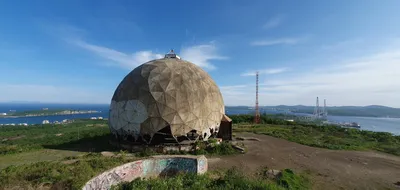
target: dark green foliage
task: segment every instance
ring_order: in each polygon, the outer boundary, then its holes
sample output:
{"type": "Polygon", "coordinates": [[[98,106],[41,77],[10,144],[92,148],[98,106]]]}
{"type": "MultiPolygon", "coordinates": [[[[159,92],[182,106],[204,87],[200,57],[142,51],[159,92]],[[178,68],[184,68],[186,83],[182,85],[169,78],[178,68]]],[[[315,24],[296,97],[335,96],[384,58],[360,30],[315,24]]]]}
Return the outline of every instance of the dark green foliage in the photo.
{"type": "Polygon", "coordinates": [[[118,186],[114,187],[114,189],[136,189],[140,190],[163,189],[172,189],[177,190],[190,189],[201,190],[205,189],[226,190],[236,189],[239,190],[246,190],[250,189],[255,190],[281,190],[290,189],[297,190],[310,189],[310,184],[308,179],[302,176],[295,174],[290,170],[284,170],[280,178],[272,180],[263,178],[251,177],[245,176],[242,171],[233,168],[223,172],[202,175],[190,174],[179,174],[176,176],[169,178],[160,178],[144,180],[140,179],[137,179],[129,183],[122,184],[118,186]]]}
{"type": "Polygon", "coordinates": [[[280,174],[277,179],[277,183],[281,186],[291,190],[297,190],[310,189],[310,182],[308,178],[303,175],[296,175],[293,171],[289,169],[286,169],[281,172],[281,176],[280,174]]]}
{"type": "Polygon", "coordinates": [[[289,140],[295,142],[306,145],[330,149],[359,150],[376,150],[396,155],[400,155],[400,136],[395,136],[386,132],[379,132],[365,131],[354,129],[350,129],[333,126],[319,126],[310,124],[302,125],[297,124],[295,125],[272,125],[268,124],[250,125],[243,125],[239,124],[234,126],[234,132],[250,132],[268,135],[289,140]]]}

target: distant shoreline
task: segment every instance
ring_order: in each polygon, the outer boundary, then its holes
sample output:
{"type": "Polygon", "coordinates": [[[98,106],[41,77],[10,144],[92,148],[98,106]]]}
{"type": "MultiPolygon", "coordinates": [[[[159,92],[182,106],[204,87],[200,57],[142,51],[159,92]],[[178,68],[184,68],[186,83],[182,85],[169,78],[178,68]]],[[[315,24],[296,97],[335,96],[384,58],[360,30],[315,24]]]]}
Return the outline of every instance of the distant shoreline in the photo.
{"type": "Polygon", "coordinates": [[[0,118],[18,118],[31,117],[35,117],[52,116],[58,116],[73,115],[77,115],[92,114],[101,113],[101,111],[92,110],[84,111],[80,111],[66,110],[49,113],[46,113],[46,111],[41,111],[41,110],[39,111],[33,111],[29,112],[24,115],[14,115],[17,114],[24,114],[24,112],[22,113],[13,113],[13,115],[0,115],[0,118]]]}

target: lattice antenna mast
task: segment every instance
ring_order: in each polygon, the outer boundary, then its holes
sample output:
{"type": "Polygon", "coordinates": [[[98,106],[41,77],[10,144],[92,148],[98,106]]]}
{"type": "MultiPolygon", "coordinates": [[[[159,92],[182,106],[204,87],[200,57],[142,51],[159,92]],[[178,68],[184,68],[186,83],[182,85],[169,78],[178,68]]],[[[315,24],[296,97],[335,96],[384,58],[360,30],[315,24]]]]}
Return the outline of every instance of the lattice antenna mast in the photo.
{"type": "Polygon", "coordinates": [[[324,99],[324,115],[326,118],[328,114],[326,106],[326,99],[324,99]]]}
{"type": "Polygon", "coordinates": [[[260,123],[260,114],[259,109],[258,94],[258,86],[259,74],[257,70],[256,75],[256,95],[255,110],[255,123],[258,123],[256,124],[260,123]]]}
{"type": "Polygon", "coordinates": [[[316,106],[314,112],[314,114],[318,119],[320,115],[319,101],[319,99],[317,96],[316,102],[316,106]]]}

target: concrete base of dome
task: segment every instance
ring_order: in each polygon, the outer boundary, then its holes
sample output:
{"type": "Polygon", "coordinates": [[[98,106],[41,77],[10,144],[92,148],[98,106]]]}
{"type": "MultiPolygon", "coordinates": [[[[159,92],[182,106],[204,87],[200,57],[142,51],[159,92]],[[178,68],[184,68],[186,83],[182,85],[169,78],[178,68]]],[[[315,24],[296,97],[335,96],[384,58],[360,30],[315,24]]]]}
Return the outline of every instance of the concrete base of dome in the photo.
{"type": "Polygon", "coordinates": [[[151,150],[154,152],[160,153],[177,152],[188,152],[193,151],[194,147],[193,143],[179,144],[171,144],[151,145],[139,144],[135,143],[123,142],[119,142],[116,140],[110,140],[110,144],[121,149],[123,149],[127,150],[131,152],[141,152],[145,150],[151,150]]]}

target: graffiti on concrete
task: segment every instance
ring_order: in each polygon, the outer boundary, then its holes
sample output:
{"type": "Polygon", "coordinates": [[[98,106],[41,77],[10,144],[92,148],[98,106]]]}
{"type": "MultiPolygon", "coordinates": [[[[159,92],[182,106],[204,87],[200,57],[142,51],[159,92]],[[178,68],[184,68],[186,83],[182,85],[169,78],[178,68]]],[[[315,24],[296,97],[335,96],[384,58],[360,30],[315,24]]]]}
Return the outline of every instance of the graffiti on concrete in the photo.
{"type": "Polygon", "coordinates": [[[207,159],[203,156],[184,156],[180,157],[179,156],[175,157],[164,157],[150,158],[145,160],[141,160],[129,163],[116,167],[101,174],[88,181],[83,188],[85,190],[102,189],[100,190],[110,189],[112,186],[122,182],[128,182],[133,180],[137,178],[174,175],[178,172],[189,172],[201,174],[207,172],[207,159]]]}
{"type": "Polygon", "coordinates": [[[208,165],[207,160],[204,156],[204,158],[199,158],[198,161],[198,169],[197,173],[202,174],[206,172],[208,168],[208,165]]]}
{"type": "Polygon", "coordinates": [[[116,168],[115,171],[115,173],[119,176],[121,180],[126,181],[130,181],[134,179],[142,176],[143,172],[142,160],[141,160],[126,164],[116,168]]]}
{"type": "Polygon", "coordinates": [[[175,159],[168,159],[164,161],[159,162],[160,165],[157,168],[160,175],[165,176],[175,175],[178,172],[189,172],[193,173],[197,172],[197,166],[196,161],[195,159],[185,158],[177,158],[175,159]]]}

